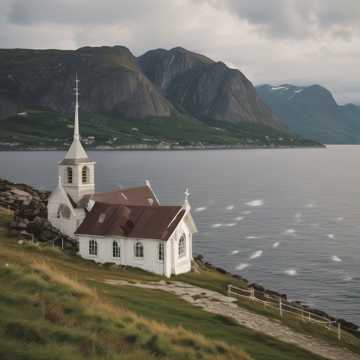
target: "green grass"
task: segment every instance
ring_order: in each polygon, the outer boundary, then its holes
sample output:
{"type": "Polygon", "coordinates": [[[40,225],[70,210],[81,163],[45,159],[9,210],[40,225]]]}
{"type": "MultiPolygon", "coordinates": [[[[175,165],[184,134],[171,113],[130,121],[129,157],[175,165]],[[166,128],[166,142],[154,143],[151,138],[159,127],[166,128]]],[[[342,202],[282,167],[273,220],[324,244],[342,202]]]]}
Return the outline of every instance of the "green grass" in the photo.
{"type": "MultiPolygon", "coordinates": [[[[47,247],[21,246],[8,236],[4,227],[11,215],[0,212],[0,278],[2,289],[0,296],[0,359],[5,354],[12,354],[11,359],[44,359],[51,352],[54,359],[117,358],[118,345],[122,350],[120,359],[162,358],[181,358],[177,351],[188,355],[188,360],[195,356],[214,358],[215,354],[221,356],[222,351],[228,352],[225,358],[231,358],[237,351],[240,360],[243,351],[256,360],[317,360],[322,358],[296,347],[238,325],[232,319],[206,312],[168,293],[128,286],[113,286],[105,283],[106,279],[122,279],[132,281],[159,281],[160,277],[135,269],[120,269],[114,266],[100,266],[69,254],[65,254],[47,247]],[[201,341],[187,334],[200,334],[205,337],[201,341]],[[40,263],[40,268],[31,267],[34,261],[40,263]],[[42,261],[46,261],[45,268],[41,267],[42,261]],[[51,263],[50,271],[46,266],[51,263]]],[[[229,282],[241,286],[246,285],[241,280],[213,271],[204,271],[199,274],[193,273],[180,276],[175,279],[223,292],[229,282]]]]}

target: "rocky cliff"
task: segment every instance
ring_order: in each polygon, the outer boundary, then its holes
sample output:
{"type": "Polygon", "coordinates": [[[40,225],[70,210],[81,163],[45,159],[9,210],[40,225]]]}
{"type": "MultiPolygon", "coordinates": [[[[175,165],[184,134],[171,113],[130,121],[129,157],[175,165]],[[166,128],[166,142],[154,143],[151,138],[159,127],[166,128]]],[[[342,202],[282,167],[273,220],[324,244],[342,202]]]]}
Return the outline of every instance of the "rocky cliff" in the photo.
{"type": "Polygon", "coordinates": [[[215,62],[204,56],[177,47],[168,51],[161,49],[150,51],[138,58],[139,65],[148,78],[156,85],[178,110],[189,113],[194,117],[205,120],[217,120],[223,122],[241,123],[242,122],[263,124],[276,129],[285,130],[285,126],[280,123],[276,117],[258,96],[252,84],[239,70],[231,69],[221,62],[215,62]]]}

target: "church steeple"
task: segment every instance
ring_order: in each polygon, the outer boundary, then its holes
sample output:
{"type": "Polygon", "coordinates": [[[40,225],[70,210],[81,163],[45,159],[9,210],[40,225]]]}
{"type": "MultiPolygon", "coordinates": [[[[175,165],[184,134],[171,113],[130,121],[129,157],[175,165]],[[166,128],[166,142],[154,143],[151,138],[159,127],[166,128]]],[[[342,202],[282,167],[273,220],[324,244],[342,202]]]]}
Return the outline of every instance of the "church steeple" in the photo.
{"type": "Polygon", "coordinates": [[[95,163],[89,159],[80,141],[79,122],[79,81],[76,73],[74,92],[75,90],[75,101],[74,124],[73,141],[63,160],[59,164],[59,176],[61,176],[62,185],[67,194],[77,203],[83,195],[89,194],[93,194],[95,190],[94,177],[94,169],[95,163]]]}
{"type": "Polygon", "coordinates": [[[80,141],[79,126],[79,115],[78,111],[79,107],[79,89],[78,85],[79,81],[76,74],[75,87],[74,89],[75,93],[75,109],[74,124],[74,128],[73,141],[65,157],[65,159],[88,159],[88,157],[80,141]]]}
{"type": "Polygon", "coordinates": [[[74,131],[74,139],[80,140],[79,131],[79,120],[78,115],[79,103],[78,99],[79,95],[79,89],[78,85],[79,81],[77,77],[77,73],[76,72],[75,86],[74,91],[75,89],[75,112],[74,131]]]}

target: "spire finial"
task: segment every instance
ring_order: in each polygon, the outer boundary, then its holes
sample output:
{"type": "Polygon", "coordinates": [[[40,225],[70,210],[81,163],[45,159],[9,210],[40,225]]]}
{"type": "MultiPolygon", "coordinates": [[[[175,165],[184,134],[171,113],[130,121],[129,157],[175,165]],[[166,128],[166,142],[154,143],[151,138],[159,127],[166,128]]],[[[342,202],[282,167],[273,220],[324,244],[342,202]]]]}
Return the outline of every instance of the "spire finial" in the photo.
{"type": "Polygon", "coordinates": [[[76,72],[75,86],[74,91],[75,89],[75,113],[74,132],[74,140],[78,140],[80,139],[79,132],[79,121],[78,112],[79,104],[78,99],[79,93],[79,89],[78,85],[79,81],[76,72]]]}
{"type": "Polygon", "coordinates": [[[189,188],[186,188],[184,195],[185,193],[185,201],[188,201],[188,199],[190,195],[189,188]]]}
{"type": "Polygon", "coordinates": [[[191,210],[190,209],[190,205],[188,199],[190,195],[189,187],[188,189],[187,187],[184,193],[185,195],[184,205],[183,203],[183,208],[187,211],[191,210]]]}

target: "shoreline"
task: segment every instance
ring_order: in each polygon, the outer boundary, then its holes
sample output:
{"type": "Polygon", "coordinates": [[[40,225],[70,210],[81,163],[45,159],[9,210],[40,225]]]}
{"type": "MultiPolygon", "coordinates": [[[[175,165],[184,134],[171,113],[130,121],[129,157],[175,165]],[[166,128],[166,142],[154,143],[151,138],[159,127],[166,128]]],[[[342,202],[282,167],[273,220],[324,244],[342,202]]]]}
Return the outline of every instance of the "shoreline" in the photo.
{"type": "MultiPolygon", "coordinates": [[[[226,145],[192,146],[149,146],[126,145],[122,146],[118,146],[114,147],[107,146],[87,147],[88,151],[196,151],[219,150],[265,150],[288,149],[326,149],[328,145],[295,146],[297,145],[292,146],[288,145],[280,146],[257,146],[235,145],[226,145]]],[[[31,151],[66,151],[65,147],[25,147],[0,147],[0,152],[31,151]]]]}
{"type": "Polygon", "coordinates": [[[199,264],[199,263],[211,269],[230,276],[237,279],[241,280],[247,284],[249,288],[254,288],[254,290],[280,298],[286,301],[295,306],[320,316],[322,316],[331,320],[340,322],[344,328],[352,333],[356,336],[360,337],[360,326],[353,322],[347,320],[340,317],[334,316],[325,311],[311,306],[306,304],[306,300],[302,300],[290,299],[287,293],[282,293],[276,290],[270,289],[262,285],[257,281],[251,281],[241,275],[235,274],[211,263],[206,260],[203,255],[198,254],[193,257],[193,261],[199,264]]]}

